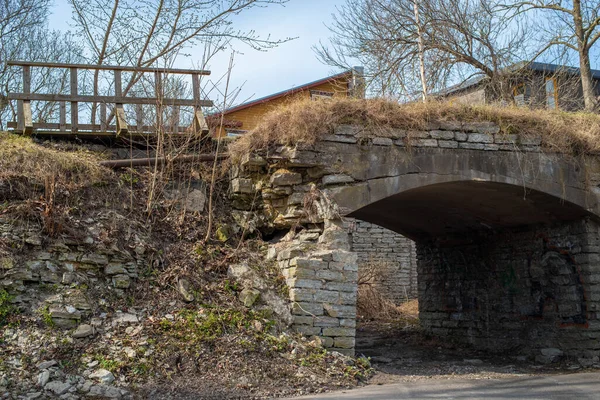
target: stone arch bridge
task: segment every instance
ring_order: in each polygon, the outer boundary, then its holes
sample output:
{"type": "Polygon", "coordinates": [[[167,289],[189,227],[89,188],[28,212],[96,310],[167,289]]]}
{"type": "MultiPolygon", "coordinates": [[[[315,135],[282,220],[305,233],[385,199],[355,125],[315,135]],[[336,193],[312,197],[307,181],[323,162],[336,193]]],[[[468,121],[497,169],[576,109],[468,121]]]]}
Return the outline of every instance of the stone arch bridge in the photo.
{"type": "Polygon", "coordinates": [[[250,215],[255,209],[277,229],[294,229],[296,238],[273,245],[271,256],[276,257],[289,284],[295,329],[308,335],[320,336],[327,347],[353,353],[356,310],[357,271],[356,256],[349,252],[348,236],[341,222],[345,216],[371,222],[411,238],[417,243],[418,292],[421,324],[428,333],[471,344],[476,347],[534,357],[545,363],[564,355],[580,359],[582,364],[597,362],[600,355],[600,223],[600,159],[594,155],[578,156],[549,152],[540,136],[501,133],[499,127],[489,122],[468,123],[448,122],[433,124],[428,130],[418,131],[341,126],[311,145],[281,146],[268,153],[248,154],[233,170],[231,185],[236,207],[250,215]]]}

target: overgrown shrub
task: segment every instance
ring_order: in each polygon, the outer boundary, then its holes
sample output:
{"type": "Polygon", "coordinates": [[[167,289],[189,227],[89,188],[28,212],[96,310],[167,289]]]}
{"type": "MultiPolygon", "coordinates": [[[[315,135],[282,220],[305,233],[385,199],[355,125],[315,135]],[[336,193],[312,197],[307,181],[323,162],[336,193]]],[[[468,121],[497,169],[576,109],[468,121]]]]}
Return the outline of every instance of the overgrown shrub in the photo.
{"type": "Polygon", "coordinates": [[[397,306],[382,292],[377,283],[385,278],[385,271],[390,269],[387,261],[371,260],[359,266],[357,305],[357,313],[362,319],[371,320],[392,320],[398,318],[400,313],[397,306]]]}

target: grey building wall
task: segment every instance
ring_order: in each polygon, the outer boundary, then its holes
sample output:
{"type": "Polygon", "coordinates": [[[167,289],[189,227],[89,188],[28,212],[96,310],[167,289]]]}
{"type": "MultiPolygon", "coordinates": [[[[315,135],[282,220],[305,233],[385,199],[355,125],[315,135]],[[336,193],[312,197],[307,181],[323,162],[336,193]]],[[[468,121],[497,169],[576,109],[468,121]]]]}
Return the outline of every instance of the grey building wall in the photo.
{"type": "MultiPolygon", "coordinates": [[[[581,82],[577,75],[555,73],[557,74],[544,73],[537,71],[529,71],[516,78],[510,83],[512,89],[524,84],[526,88],[525,94],[520,96],[514,96],[515,103],[519,106],[525,106],[533,108],[547,108],[546,93],[546,79],[554,77],[556,88],[557,88],[558,108],[564,111],[576,111],[584,109],[583,93],[582,89],[581,82]]],[[[477,105],[490,104],[496,102],[503,103],[498,99],[493,98],[482,86],[473,86],[473,87],[458,91],[447,96],[448,99],[456,103],[472,105],[477,105]]],[[[594,79],[595,93],[600,96],[600,81],[594,79]]]]}
{"type": "Polygon", "coordinates": [[[477,87],[472,89],[471,89],[460,92],[460,93],[449,96],[450,100],[456,103],[472,105],[482,105],[486,104],[486,98],[485,89],[477,87]]]}

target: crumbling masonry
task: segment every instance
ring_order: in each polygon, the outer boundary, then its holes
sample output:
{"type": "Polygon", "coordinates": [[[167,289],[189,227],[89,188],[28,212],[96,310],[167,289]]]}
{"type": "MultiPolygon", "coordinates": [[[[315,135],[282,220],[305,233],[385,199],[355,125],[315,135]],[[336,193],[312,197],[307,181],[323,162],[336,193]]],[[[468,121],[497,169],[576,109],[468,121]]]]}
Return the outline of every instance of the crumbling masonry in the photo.
{"type": "MultiPolygon", "coordinates": [[[[284,146],[245,156],[233,170],[232,190],[236,207],[260,228],[292,231],[269,251],[276,258],[288,283],[295,328],[304,334],[320,337],[326,347],[352,353],[354,342],[357,273],[370,248],[401,247],[403,242],[367,234],[357,241],[350,228],[353,217],[363,230],[386,228],[416,242],[420,318],[423,328],[430,334],[495,351],[508,351],[536,358],[540,362],[550,362],[564,356],[577,358],[585,366],[598,361],[600,354],[600,225],[600,159],[596,156],[573,156],[552,152],[540,137],[504,132],[491,122],[433,122],[428,130],[419,131],[341,126],[312,145],[284,146]]],[[[388,271],[389,286],[409,286],[414,281],[409,245],[392,256],[408,267],[388,271]]]]}

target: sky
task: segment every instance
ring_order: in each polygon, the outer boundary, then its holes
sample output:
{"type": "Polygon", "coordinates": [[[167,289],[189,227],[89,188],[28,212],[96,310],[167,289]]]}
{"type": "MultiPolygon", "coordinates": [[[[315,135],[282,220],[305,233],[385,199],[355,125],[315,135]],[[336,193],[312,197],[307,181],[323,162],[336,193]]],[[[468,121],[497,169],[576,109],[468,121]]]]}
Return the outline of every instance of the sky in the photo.
{"type": "MultiPolygon", "coordinates": [[[[270,6],[266,8],[256,8],[243,13],[235,20],[241,29],[254,29],[260,35],[264,37],[270,34],[272,39],[291,37],[295,39],[267,51],[256,51],[242,44],[237,45],[231,77],[230,88],[242,88],[234,103],[239,103],[291,88],[341,72],[321,63],[311,48],[321,40],[326,40],[330,35],[326,25],[332,21],[332,15],[345,0],[291,0],[283,6],[270,6]]],[[[71,9],[66,0],[56,0],[49,20],[50,28],[65,30],[70,30],[71,9]]],[[[215,58],[208,67],[212,72],[213,80],[227,72],[231,51],[226,51],[215,58]]],[[[192,49],[190,52],[195,62],[200,62],[202,55],[202,49],[192,49]]],[[[187,68],[192,66],[192,61],[183,59],[175,67],[187,68]]]]}

